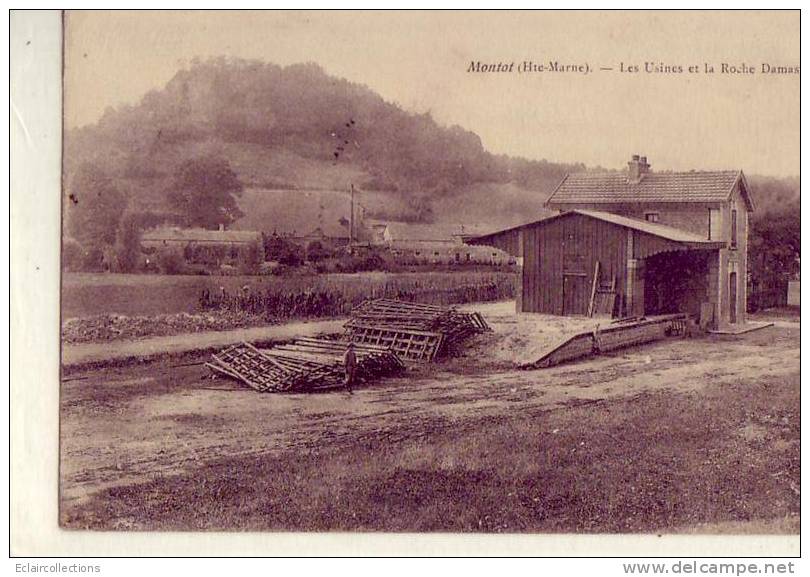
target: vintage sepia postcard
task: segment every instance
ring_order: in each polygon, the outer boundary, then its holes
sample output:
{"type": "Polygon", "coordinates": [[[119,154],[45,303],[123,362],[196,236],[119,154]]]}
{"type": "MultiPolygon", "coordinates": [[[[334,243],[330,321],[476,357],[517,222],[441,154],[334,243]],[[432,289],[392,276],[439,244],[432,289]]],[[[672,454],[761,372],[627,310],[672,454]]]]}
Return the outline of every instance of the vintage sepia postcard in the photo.
{"type": "Polygon", "coordinates": [[[244,532],[451,535],[477,543],[482,555],[492,534],[551,539],[659,535],[781,536],[797,546],[800,527],[800,43],[798,11],[97,11],[62,13],[62,109],[61,188],[48,203],[60,206],[60,343],[58,403],[58,486],[52,523],[64,534],[175,532],[244,532]]]}

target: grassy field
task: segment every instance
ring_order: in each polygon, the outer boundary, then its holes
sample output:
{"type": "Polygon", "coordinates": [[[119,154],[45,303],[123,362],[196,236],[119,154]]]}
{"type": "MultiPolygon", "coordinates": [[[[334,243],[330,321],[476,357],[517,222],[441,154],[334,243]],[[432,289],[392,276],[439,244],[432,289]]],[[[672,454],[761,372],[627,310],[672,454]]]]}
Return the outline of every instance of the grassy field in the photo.
{"type": "Polygon", "coordinates": [[[340,392],[316,395],[262,395],[225,379],[210,381],[199,367],[158,362],[143,366],[87,372],[62,385],[61,526],[69,528],[136,530],[294,530],[361,531],[798,533],[800,497],[799,323],[732,337],[672,339],[579,363],[538,371],[516,371],[491,352],[493,341],[517,329],[513,318],[488,316],[495,333],[479,336],[461,356],[359,389],[351,396],[340,392]]]}
{"type": "Polygon", "coordinates": [[[206,289],[215,294],[223,288],[230,293],[238,293],[243,286],[249,286],[252,292],[279,291],[292,292],[326,288],[338,291],[348,296],[363,295],[370,297],[387,285],[407,287],[450,288],[455,286],[491,282],[512,283],[513,273],[463,271],[458,272],[384,273],[380,272],[281,277],[267,276],[185,276],[108,274],[100,273],[67,273],[63,276],[62,293],[62,311],[63,319],[103,314],[150,315],[197,311],[200,292],[206,289]]]}
{"type": "Polygon", "coordinates": [[[111,489],[84,510],[73,523],[93,525],[106,519],[135,517],[149,529],[337,530],[531,532],[651,532],[718,522],[784,519],[783,530],[797,529],[799,468],[797,446],[799,438],[798,377],[793,382],[728,385],[703,394],[655,393],[616,402],[594,403],[517,418],[502,417],[472,421],[459,428],[448,424],[420,437],[417,431],[405,432],[406,440],[393,442],[373,437],[349,439],[342,447],[312,448],[277,458],[262,456],[223,460],[190,476],[164,478],[150,483],[111,489]]]}

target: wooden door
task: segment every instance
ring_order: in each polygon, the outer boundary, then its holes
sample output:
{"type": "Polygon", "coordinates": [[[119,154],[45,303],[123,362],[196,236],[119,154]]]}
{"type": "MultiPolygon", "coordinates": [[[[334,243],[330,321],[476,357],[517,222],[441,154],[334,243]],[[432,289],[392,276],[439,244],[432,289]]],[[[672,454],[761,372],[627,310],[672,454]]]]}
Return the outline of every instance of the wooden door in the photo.
{"type": "Polygon", "coordinates": [[[587,275],[578,273],[574,274],[563,274],[563,315],[583,315],[587,314],[588,299],[588,288],[587,275]]]}

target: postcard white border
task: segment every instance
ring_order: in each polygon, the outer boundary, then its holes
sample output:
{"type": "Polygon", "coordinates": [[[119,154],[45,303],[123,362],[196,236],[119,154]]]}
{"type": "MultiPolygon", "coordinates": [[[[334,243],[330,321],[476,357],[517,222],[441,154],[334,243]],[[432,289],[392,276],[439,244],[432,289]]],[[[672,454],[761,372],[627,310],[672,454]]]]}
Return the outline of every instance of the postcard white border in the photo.
{"type": "Polygon", "coordinates": [[[10,253],[11,368],[10,403],[11,554],[17,556],[292,556],[402,555],[597,556],[796,556],[799,551],[799,537],[757,536],[495,535],[392,534],[208,533],[118,533],[67,531],[57,525],[58,443],[59,277],[61,109],[61,14],[57,11],[14,11],[10,16],[10,144],[11,148],[10,253]]]}

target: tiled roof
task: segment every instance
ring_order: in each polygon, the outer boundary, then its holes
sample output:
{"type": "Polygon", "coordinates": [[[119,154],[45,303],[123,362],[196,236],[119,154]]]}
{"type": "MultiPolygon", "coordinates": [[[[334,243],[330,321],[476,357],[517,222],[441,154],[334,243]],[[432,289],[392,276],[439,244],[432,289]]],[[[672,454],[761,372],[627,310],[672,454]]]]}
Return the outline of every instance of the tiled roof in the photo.
{"type": "Polygon", "coordinates": [[[477,227],[473,225],[449,224],[430,224],[395,222],[387,222],[388,233],[393,241],[451,241],[457,235],[476,234],[477,227]]]}
{"type": "Polygon", "coordinates": [[[473,256],[482,256],[491,253],[504,254],[504,252],[497,248],[485,246],[476,246],[464,244],[452,244],[441,242],[428,241],[424,242],[413,242],[409,243],[404,241],[393,246],[391,250],[396,250],[402,252],[413,252],[418,251],[424,256],[430,256],[433,252],[437,252],[441,254],[469,253],[473,256]]]}
{"type": "Polygon", "coordinates": [[[170,241],[228,243],[245,243],[257,241],[261,239],[261,234],[253,231],[232,230],[220,231],[195,228],[185,229],[174,227],[160,227],[153,229],[144,231],[142,235],[142,240],[147,241],[156,242],[165,240],[170,241]]]}
{"type": "MultiPolygon", "coordinates": [[[[716,202],[728,199],[736,182],[743,174],[739,171],[719,171],[695,172],[649,172],[638,182],[629,181],[626,172],[606,173],[601,172],[587,173],[578,173],[567,175],[549,199],[549,205],[566,203],[587,204],[651,202],[716,202]]],[[[745,190],[746,201],[750,201],[745,190]]]]}

